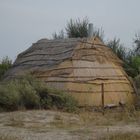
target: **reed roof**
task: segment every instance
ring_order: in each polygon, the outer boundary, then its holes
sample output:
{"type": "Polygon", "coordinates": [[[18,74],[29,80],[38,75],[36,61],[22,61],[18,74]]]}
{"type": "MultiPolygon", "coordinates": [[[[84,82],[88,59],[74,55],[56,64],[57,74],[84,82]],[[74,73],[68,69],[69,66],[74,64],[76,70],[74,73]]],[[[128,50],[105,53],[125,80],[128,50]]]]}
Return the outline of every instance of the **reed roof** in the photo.
{"type": "Polygon", "coordinates": [[[110,61],[117,64],[118,65],[122,64],[122,61],[113,53],[111,49],[107,47],[96,37],[90,39],[86,38],[77,38],[59,39],[53,40],[43,39],[39,40],[26,50],[18,55],[16,60],[13,65],[12,69],[8,70],[7,76],[14,76],[26,71],[44,71],[53,69],[57,67],[58,65],[66,60],[85,60],[90,62],[94,61],[98,61],[101,63],[105,63],[105,61],[110,61]]]}

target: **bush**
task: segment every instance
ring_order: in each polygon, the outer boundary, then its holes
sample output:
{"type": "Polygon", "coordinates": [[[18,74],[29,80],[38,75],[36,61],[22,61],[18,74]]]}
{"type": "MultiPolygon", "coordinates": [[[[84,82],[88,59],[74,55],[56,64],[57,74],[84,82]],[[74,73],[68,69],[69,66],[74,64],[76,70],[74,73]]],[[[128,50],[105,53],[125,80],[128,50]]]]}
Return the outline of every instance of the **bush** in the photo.
{"type": "MultiPolygon", "coordinates": [[[[86,17],[82,19],[79,18],[75,20],[74,19],[70,19],[67,23],[65,29],[66,30],[62,30],[58,33],[56,33],[56,32],[52,34],[53,39],[57,39],[72,38],[79,38],[88,37],[88,29],[89,21],[87,17],[86,17]],[[65,34],[66,32],[66,36],[65,34]]],[[[104,30],[103,32],[102,28],[96,28],[94,25],[93,32],[93,36],[97,36],[98,37],[104,42],[104,30]]]]}
{"type": "Polygon", "coordinates": [[[89,22],[87,18],[83,19],[82,21],[79,19],[75,20],[71,19],[70,20],[67,24],[66,29],[67,34],[69,38],[73,38],[82,37],[80,38],[85,37],[87,37],[88,33],[88,26],[89,22]]]}
{"type": "Polygon", "coordinates": [[[4,85],[0,85],[0,104],[1,108],[3,108],[7,110],[14,110],[18,109],[19,104],[20,100],[19,92],[18,91],[14,83],[13,82],[9,82],[9,83],[5,85],[4,83],[4,85]]]}
{"type": "Polygon", "coordinates": [[[39,101],[40,99],[38,95],[37,94],[36,90],[26,81],[26,83],[23,84],[23,82],[25,82],[25,80],[12,80],[12,81],[4,83],[0,85],[0,105],[1,107],[6,109],[7,110],[16,110],[20,108],[35,108],[39,106],[39,101]]]}
{"type": "Polygon", "coordinates": [[[77,102],[69,95],[60,91],[47,88],[45,84],[44,83],[39,81],[33,77],[29,75],[26,76],[22,77],[21,77],[18,79],[13,80],[6,82],[1,83],[0,86],[0,108],[2,108],[6,110],[16,110],[21,108],[30,109],[38,109],[43,108],[41,109],[55,108],[70,112],[75,111],[77,106],[77,102]]]}
{"type": "MultiPolygon", "coordinates": [[[[66,28],[66,31],[68,38],[76,38],[81,37],[79,38],[88,37],[88,29],[89,21],[87,17],[86,17],[82,20],[78,19],[76,20],[70,19],[70,20],[67,24],[65,30],[66,28]]],[[[93,30],[93,36],[97,36],[98,37],[104,42],[104,32],[102,28],[98,28],[94,27],[93,30]]]]}
{"type": "Polygon", "coordinates": [[[135,77],[140,74],[140,56],[138,56],[135,49],[127,51],[125,47],[121,44],[119,39],[114,38],[114,39],[108,42],[107,45],[107,46],[111,48],[116,55],[124,62],[124,66],[123,64],[124,69],[128,75],[134,78],[135,77]]]}
{"type": "Polygon", "coordinates": [[[137,33],[135,36],[134,40],[135,48],[134,48],[136,55],[140,56],[140,33],[137,33]]]}
{"type": "Polygon", "coordinates": [[[0,63],[0,80],[1,80],[6,71],[10,68],[11,68],[12,64],[12,62],[7,56],[5,57],[4,57],[0,63]]]}
{"type": "Polygon", "coordinates": [[[108,47],[112,49],[112,50],[121,60],[125,61],[126,57],[126,50],[124,46],[120,43],[120,39],[118,39],[114,38],[114,39],[108,42],[107,45],[108,47]]]}
{"type": "Polygon", "coordinates": [[[89,22],[87,18],[83,19],[82,21],[79,19],[75,20],[71,19],[70,20],[67,24],[66,31],[69,38],[73,38],[82,37],[80,38],[85,37],[89,36],[88,35],[88,26],[89,22]]]}
{"type": "Polygon", "coordinates": [[[139,75],[140,73],[140,56],[135,56],[134,54],[130,54],[132,55],[128,56],[124,64],[124,68],[128,75],[134,78],[135,77],[139,75]]]}
{"type": "Polygon", "coordinates": [[[77,106],[78,104],[76,100],[71,96],[68,94],[61,91],[52,89],[48,89],[48,93],[49,93],[51,97],[52,105],[58,108],[59,109],[61,109],[65,111],[72,112],[77,110],[77,106]]]}

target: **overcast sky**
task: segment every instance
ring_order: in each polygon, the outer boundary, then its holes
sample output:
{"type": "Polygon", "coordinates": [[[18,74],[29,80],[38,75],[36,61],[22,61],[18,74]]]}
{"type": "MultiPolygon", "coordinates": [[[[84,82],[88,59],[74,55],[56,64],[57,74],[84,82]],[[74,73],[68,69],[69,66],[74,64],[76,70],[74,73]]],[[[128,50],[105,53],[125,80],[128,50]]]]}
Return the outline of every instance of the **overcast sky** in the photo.
{"type": "Polygon", "coordinates": [[[56,32],[64,28],[68,20],[71,18],[75,19],[79,17],[80,18],[87,16],[94,25],[98,27],[102,27],[105,33],[105,39],[111,39],[117,37],[121,39],[121,41],[125,46],[130,47],[133,41],[136,32],[140,31],[140,0],[0,0],[0,59],[5,56],[9,56],[13,60],[16,58],[17,54],[23,51],[32,45],[33,43],[42,38],[51,38],[52,33],[56,31],[56,32]]]}

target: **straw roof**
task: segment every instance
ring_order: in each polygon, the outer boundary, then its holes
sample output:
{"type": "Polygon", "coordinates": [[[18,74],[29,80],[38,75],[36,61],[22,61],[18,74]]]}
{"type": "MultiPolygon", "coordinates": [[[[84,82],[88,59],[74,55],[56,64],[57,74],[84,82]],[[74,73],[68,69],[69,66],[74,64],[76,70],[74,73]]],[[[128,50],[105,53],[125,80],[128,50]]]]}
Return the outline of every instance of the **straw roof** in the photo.
{"type": "Polygon", "coordinates": [[[13,77],[19,74],[21,74],[27,70],[28,72],[31,71],[37,71],[50,70],[58,66],[58,65],[66,60],[72,60],[70,59],[76,60],[81,59],[81,60],[94,61],[102,61],[111,61],[115,63],[121,64],[123,62],[117,58],[112,52],[110,48],[108,48],[100,42],[99,42],[98,38],[93,39],[98,40],[96,45],[95,40],[94,43],[85,38],[84,39],[76,38],[70,38],[68,39],[62,39],[54,40],[42,39],[35,43],[29,48],[25,51],[18,55],[17,59],[16,60],[13,65],[13,67],[7,74],[8,77],[13,77]],[[82,45],[81,49],[77,46],[81,46],[82,45]],[[103,59],[102,57],[104,57],[104,60],[103,59]]]}
{"type": "Polygon", "coordinates": [[[16,77],[23,74],[31,72],[33,74],[38,78],[46,82],[47,86],[54,88],[59,89],[71,94],[78,100],[80,105],[101,105],[101,83],[105,83],[105,104],[117,104],[121,101],[126,102],[132,102],[132,94],[134,93],[133,88],[127,76],[122,67],[122,61],[113,53],[111,49],[105,46],[96,36],[92,38],[76,38],[62,39],[54,40],[42,39],[35,43],[28,49],[20,54],[18,56],[13,66],[6,75],[7,78],[16,77]]]}

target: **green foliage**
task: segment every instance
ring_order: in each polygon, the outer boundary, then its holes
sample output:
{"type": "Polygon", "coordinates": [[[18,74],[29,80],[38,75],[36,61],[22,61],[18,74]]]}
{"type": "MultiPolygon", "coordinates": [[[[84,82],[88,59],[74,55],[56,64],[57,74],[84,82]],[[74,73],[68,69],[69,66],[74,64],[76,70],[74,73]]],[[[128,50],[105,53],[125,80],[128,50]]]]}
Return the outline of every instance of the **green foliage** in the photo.
{"type": "Polygon", "coordinates": [[[20,83],[19,85],[18,83],[16,84],[19,92],[20,98],[21,96],[20,106],[22,106],[28,109],[33,108],[38,108],[40,105],[40,98],[37,92],[33,86],[31,85],[30,81],[26,80],[28,79],[24,79],[17,82],[21,82],[20,83]]]}
{"type": "Polygon", "coordinates": [[[7,83],[6,85],[4,84],[2,85],[1,83],[0,88],[0,104],[1,108],[5,108],[7,110],[13,110],[18,109],[20,98],[19,93],[15,85],[15,83],[11,82],[7,83]]]}
{"type": "Polygon", "coordinates": [[[140,56],[140,33],[137,33],[135,36],[134,42],[135,44],[135,53],[140,56]]]}
{"type": "Polygon", "coordinates": [[[124,66],[123,64],[124,69],[127,73],[130,76],[134,78],[135,77],[138,75],[139,75],[140,71],[140,56],[137,55],[135,50],[136,49],[127,51],[125,47],[121,44],[119,39],[114,38],[114,39],[108,42],[107,45],[107,46],[111,48],[116,55],[124,62],[124,66]]]}
{"type": "MultiPolygon", "coordinates": [[[[79,19],[73,20],[75,19],[70,19],[67,23],[65,30],[68,38],[76,38],[80,37],[78,38],[88,37],[88,29],[89,21],[87,17],[83,18],[82,20],[78,18],[79,19]]],[[[100,29],[95,27],[93,29],[93,36],[96,36],[99,37],[103,42],[104,38],[104,32],[101,27],[100,29]]],[[[53,39],[63,39],[67,37],[64,35],[64,31],[62,29],[57,35],[56,31],[54,34],[52,34],[53,39]]]]}
{"type": "Polygon", "coordinates": [[[5,57],[4,57],[0,63],[0,80],[1,80],[6,71],[10,68],[11,68],[12,64],[12,62],[7,56],[5,57]]]}
{"type": "Polygon", "coordinates": [[[126,57],[125,62],[124,60],[125,64],[124,62],[124,68],[128,75],[134,78],[135,77],[138,75],[139,75],[140,71],[140,56],[136,55],[134,50],[132,51],[130,50],[126,57]]]}
{"type": "Polygon", "coordinates": [[[115,54],[122,60],[125,61],[126,57],[126,51],[125,46],[124,48],[122,44],[120,44],[120,39],[118,39],[114,38],[114,39],[108,42],[107,45],[108,47],[112,49],[115,54]]]}
{"type": "MultiPolygon", "coordinates": [[[[89,21],[87,17],[86,16],[83,20],[77,19],[78,20],[69,19],[71,20],[67,23],[66,28],[66,32],[69,38],[76,38],[81,37],[79,38],[88,37],[88,29],[89,21]]],[[[94,27],[93,30],[93,36],[97,36],[98,37],[103,41],[104,37],[104,31],[103,31],[101,27],[101,29],[94,27]]]]}
{"type": "Polygon", "coordinates": [[[140,73],[140,56],[135,56],[132,58],[132,62],[131,63],[133,64],[131,64],[134,69],[135,69],[136,73],[136,75],[139,75],[140,73]]]}
{"type": "Polygon", "coordinates": [[[89,22],[87,18],[82,19],[84,20],[76,19],[78,20],[69,19],[71,20],[67,23],[66,27],[66,31],[69,38],[73,38],[82,37],[80,38],[85,37],[87,37],[88,33],[88,26],[89,22]]]}
{"type": "Polygon", "coordinates": [[[50,94],[52,98],[52,100],[51,100],[53,105],[56,107],[65,111],[72,112],[76,110],[77,108],[77,102],[73,97],[68,94],[61,91],[52,89],[48,89],[48,91],[50,94]]]}
{"type": "Polygon", "coordinates": [[[29,84],[28,80],[24,79],[20,80],[12,80],[8,82],[4,83],[1,83],[0,86],[0,106],[6,109],[7,110],[17,110],[19,108],[36,108],[40,105],[39,104],[40,99],[35,89],[29,84]]]}
{"type": "Polygon", "coordinates": [[[46,87],[44,83],[39,81],[33,77],[29,75],[23,77],[19,77],[19,79],[11,80],[7,82],[4,82],[0,84],[0,108],[2,108],[6,110],[16,110],[21,108],[32,109],[37,109],[41,108],[45,109],[52,108],[56,108],[61,109],[65,111],[73,111],[76,109],[77,103],[71,96],[67,94],[60,91],[50,89],[46,87]]]}
{"type": "Polygon", "coordinates": [[[124,67],[128,75],[134,78],[135,77],[137,77],[140,73],[140,34],[136,34],[135,37],[134,42],[134,46],[133,50],[130,50],[127,54],[127,56],[125,60],[125,64],[124,67]]]}

